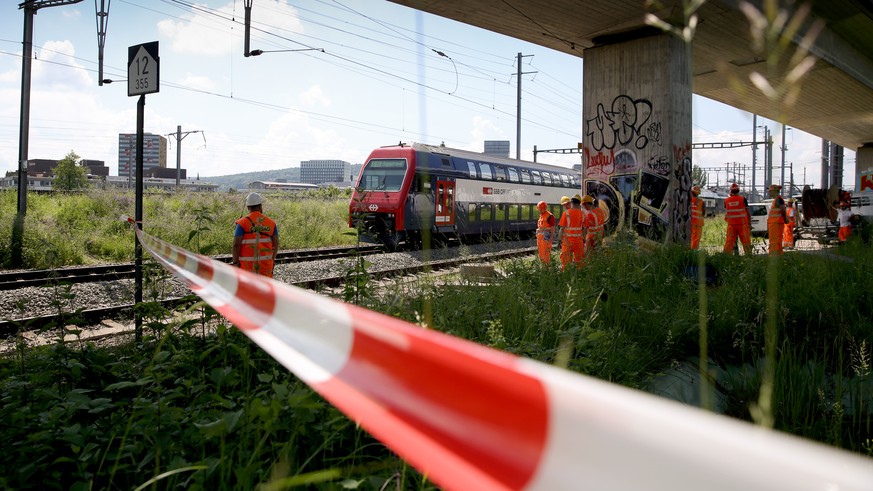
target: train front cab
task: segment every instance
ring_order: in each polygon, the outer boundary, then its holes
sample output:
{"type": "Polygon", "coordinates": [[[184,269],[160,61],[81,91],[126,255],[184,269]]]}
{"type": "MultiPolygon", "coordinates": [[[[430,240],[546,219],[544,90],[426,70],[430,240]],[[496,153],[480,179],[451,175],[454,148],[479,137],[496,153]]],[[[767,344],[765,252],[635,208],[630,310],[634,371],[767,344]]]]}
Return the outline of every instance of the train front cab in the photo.
{"type": "Polygon", "coordinates": [[[402,244],[420,246],[423,240],[433,243],[439,240],[457,236],[455,209],[455,181],[451,177],[430,175],[432,163],[425,160],[419,169],[417,158],[427,159],[435,156],[418,152],[408,147],[391,147],[374,150],[363,168],[350,203],[350,227],[358,229],[361,241],[380,243],[391,249],[398,249],[402,244]]]}
{"type": "Polygon", "coordinates": [[[408,148],[381,148],[372,152],[362,170],[349,205],[349,226],[358,230],[360,240],[367,242],[381,243],[391,248],[395,248],[406,239],[403,229],[405,211],[404,207],[415,165],[415,152],[408,148]]]}

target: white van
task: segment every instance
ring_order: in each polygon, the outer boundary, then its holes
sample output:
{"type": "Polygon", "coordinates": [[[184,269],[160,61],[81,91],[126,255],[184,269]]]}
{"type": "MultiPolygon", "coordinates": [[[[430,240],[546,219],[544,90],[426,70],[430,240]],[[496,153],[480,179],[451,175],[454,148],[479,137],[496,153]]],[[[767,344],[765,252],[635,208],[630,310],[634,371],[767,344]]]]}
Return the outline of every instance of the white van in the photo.
{"type": "Polygon", "coordinates": [[[760,203],[753,203],[749,204],[749,209],[751,217],[750,230],[752,236],[768,237],[768,233],[767,222],[769,209],[771,205],[772,200],[769,201],[760,203]]]}

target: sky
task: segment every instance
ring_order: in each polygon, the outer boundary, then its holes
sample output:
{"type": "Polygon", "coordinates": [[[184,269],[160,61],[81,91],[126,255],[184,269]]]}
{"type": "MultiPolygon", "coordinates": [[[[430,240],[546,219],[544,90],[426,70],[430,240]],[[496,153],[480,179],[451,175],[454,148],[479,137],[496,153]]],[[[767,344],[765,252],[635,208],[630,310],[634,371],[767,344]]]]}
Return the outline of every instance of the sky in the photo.
{"type": "MultiPolygon", "coordinates": [[[[168,167],[176,168],[176,129],[182,127],[181,161],[190,179],[293,167],[306,160],[337,159],[360,165],[376,147],[414,141],[482,152],[484,140],[510,140],[512,158],[517,154],[517,54],[522,53],[520,157],[533,161],[533,150],[575,148],[582,136],[582,59],[381,0],[351,0],[253,1],[251,48],[266,51],[260,56],[244,58],[243,0],[189,2],[178,0],[110,0],[42,8],[34,18],[29,159],[60,159],[72,151],[84,159],[104,160],[112,176],[118,173],[118,134],[136,132],[137,97],[127,96],[128,47],[158,40],[160,53],[160,91],[145,96],[144,132],[169,136],[168,167]],[[104,52],[104,77],[116,82],[98,86],[98,44],[96,6],[109,3],[104,52]]],[[[0,4],[0,173],[17,170],[21,100],[23,14],[16,1],[0,4]]],[[[696,95],[693,99],[693,139],[694,143],[752,141],[753,115],[696,95]]],[[[820,184],[821,139],[793,128],[785,132],[785,165],[793,164],[795,183],[820,184]]],[[[724,185],[731,162],[747,168],[745,179],[751,182],[752,149],[748,147],[732,150],[694,150],[693,164],[708,170],[709,182],[724,185]]],[[[539,153],[536,161],[568,167],[581,162],[580,155],[539,153]]],[[[774,161],[781,162],[781,124],[758,117],[757,125],[767,125],[774,136],[774,161]]],[[[846,149],[844,185],[851,187],[854,181],[854,149],[846,149]]],[[[762,154],[758,151],[756,183],[763,183],[762,154]]],[[[758,128],[758,140],[764,139],[764,129],[758,128]]]]}

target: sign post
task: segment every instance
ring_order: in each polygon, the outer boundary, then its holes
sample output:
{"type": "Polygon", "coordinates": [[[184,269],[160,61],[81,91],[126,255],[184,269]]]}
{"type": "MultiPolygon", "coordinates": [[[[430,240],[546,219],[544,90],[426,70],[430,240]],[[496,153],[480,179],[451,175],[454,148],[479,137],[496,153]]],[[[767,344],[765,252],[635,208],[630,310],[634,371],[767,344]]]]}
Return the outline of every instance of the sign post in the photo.
{"type": "MultiPolygon", "coordinates": [[[[128,96],[139,96],[137,107],[136,174],[135,209],[135,224],[142,231],[143,207],[143,137],[145,94],[159,92],[159,45],[157,41],[128,47],[128,96]]],[[[134,309],[135,325],[135,338],[138,343],[142,338],[142,317],[138,307],[142,301],[142,285],[143,281],[142,266],[142,248],[135,236],[135,305],[134,309]]]]}

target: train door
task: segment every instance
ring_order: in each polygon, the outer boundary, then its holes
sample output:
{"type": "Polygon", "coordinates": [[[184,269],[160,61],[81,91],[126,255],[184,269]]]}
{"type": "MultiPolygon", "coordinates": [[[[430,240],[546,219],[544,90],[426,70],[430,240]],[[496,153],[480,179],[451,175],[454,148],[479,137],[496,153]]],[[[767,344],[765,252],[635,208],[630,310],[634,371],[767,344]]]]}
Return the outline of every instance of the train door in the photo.
{"type": "Polygon", "coordinates": [[[455,183],[450,181],[436,180],[436,187],[435,212],[435,225],[438,227],[453,226],[455,223],[455,210],[454,205],[455,183]]]}

